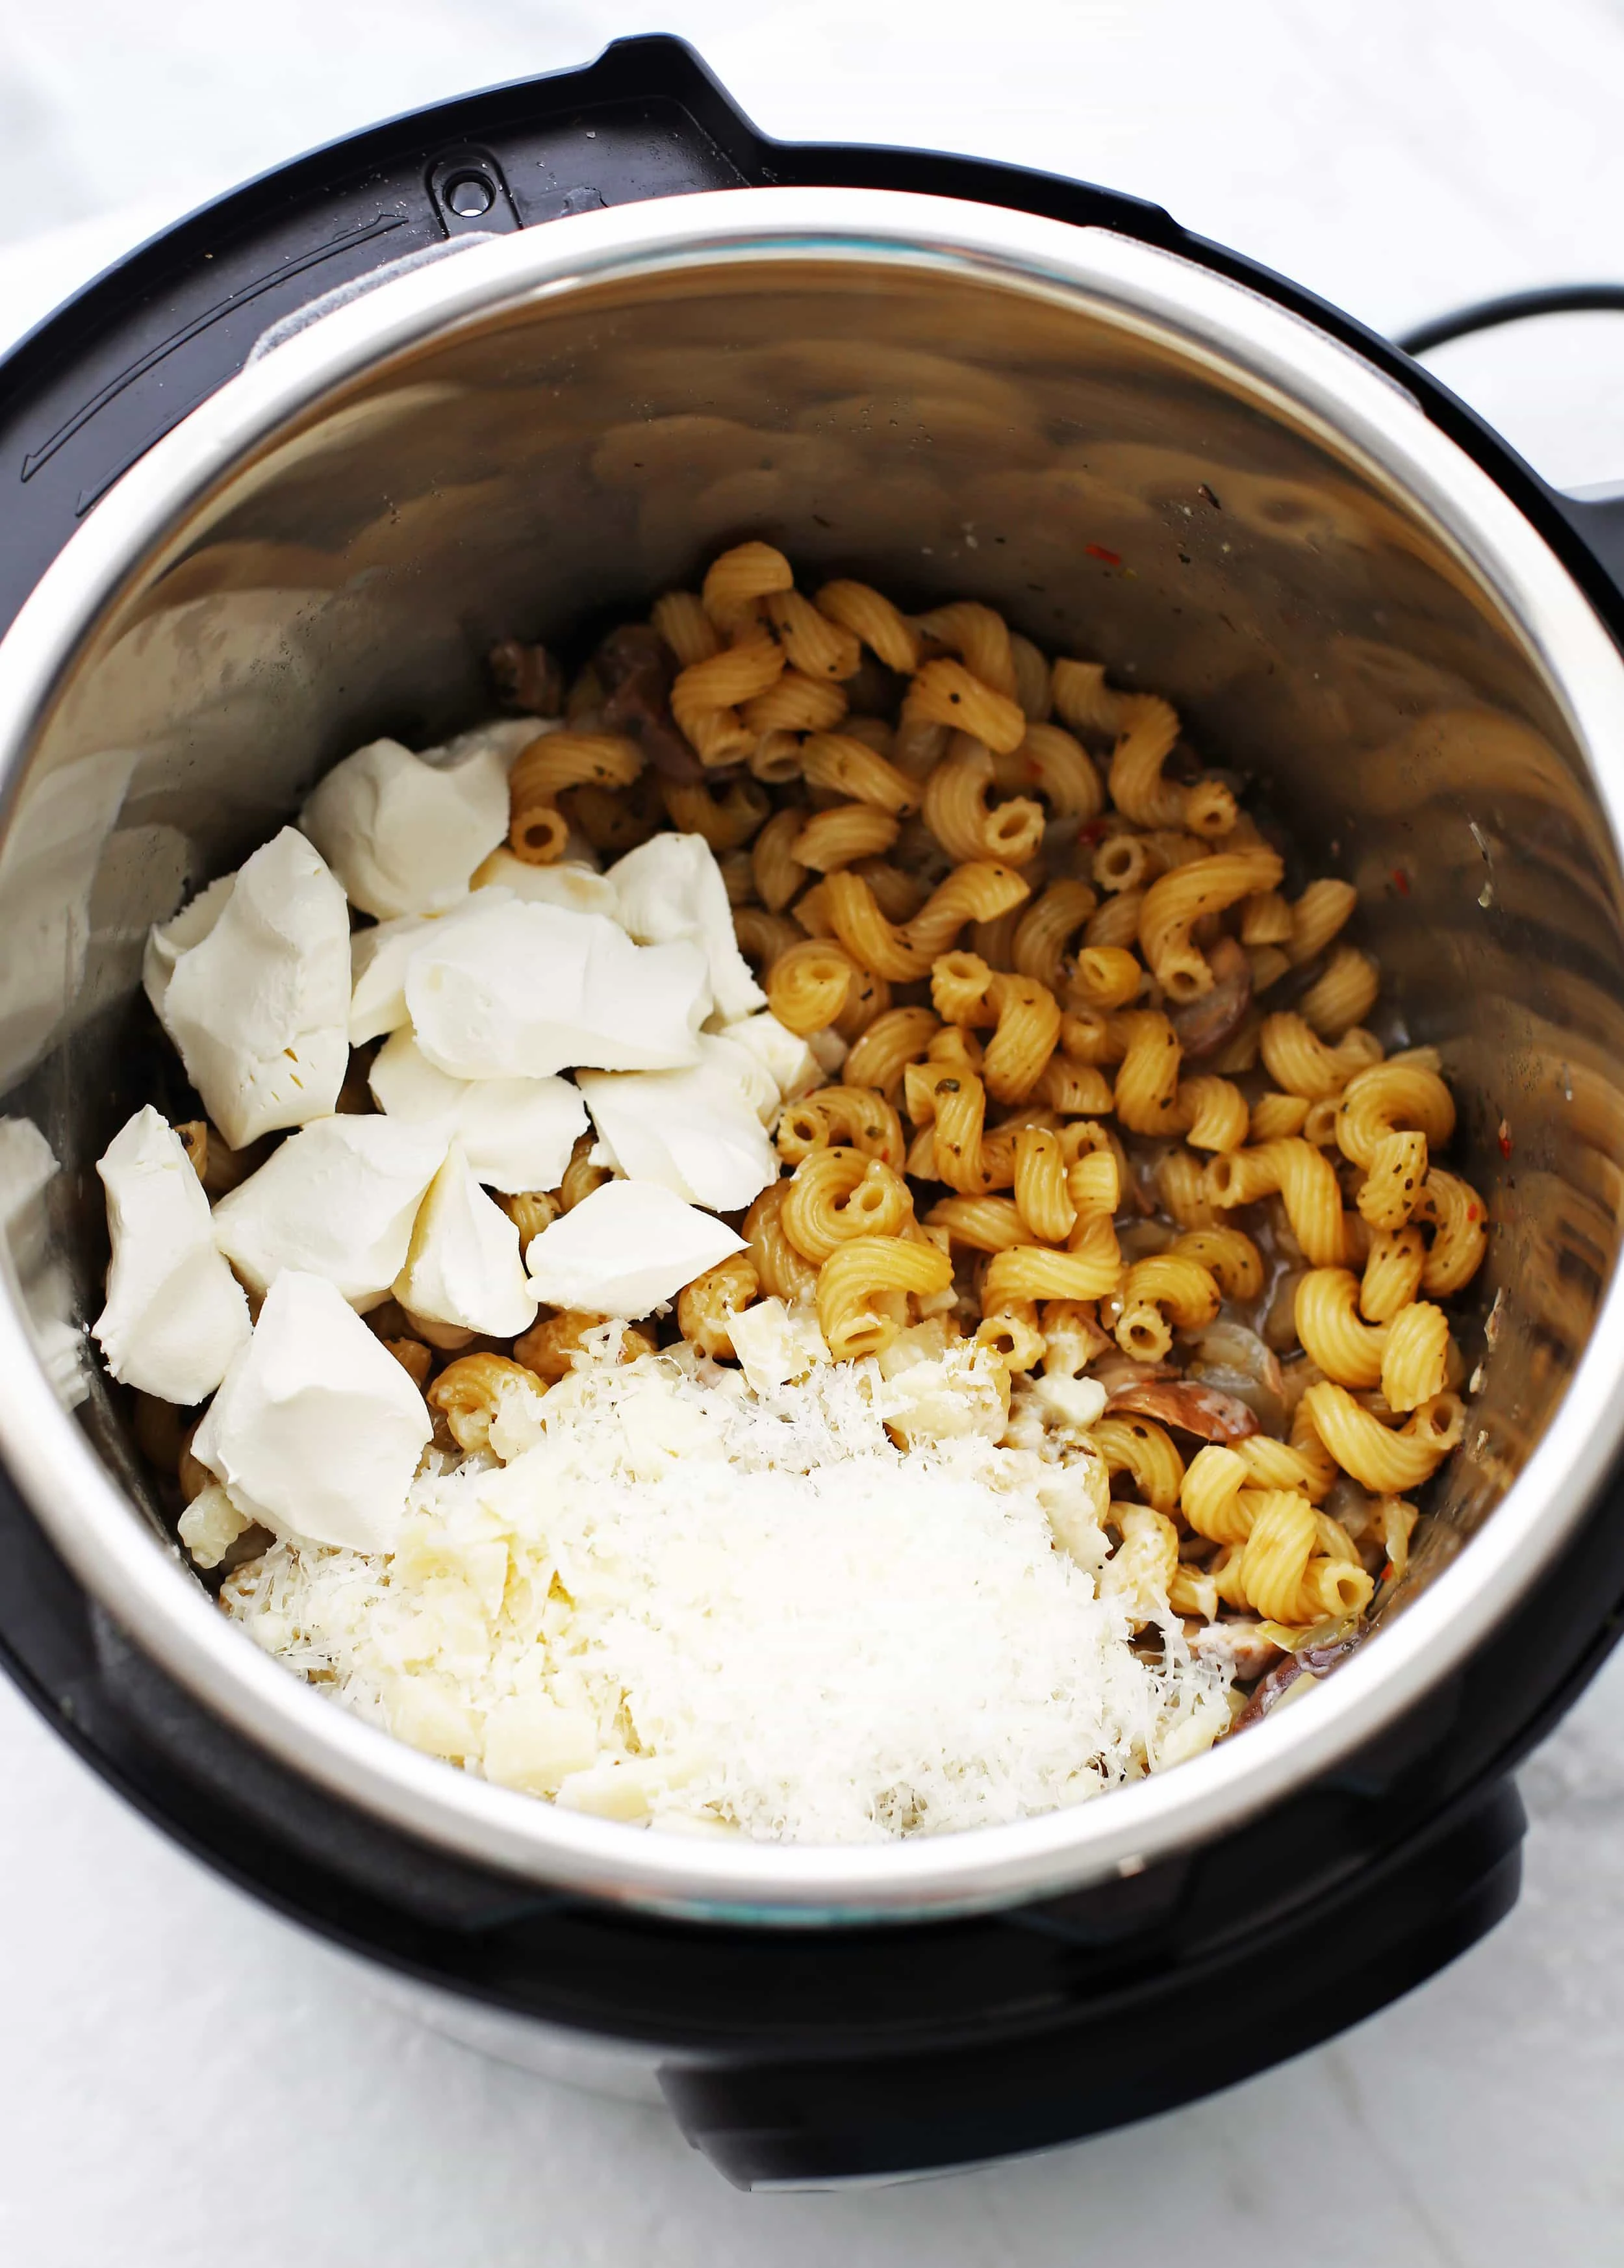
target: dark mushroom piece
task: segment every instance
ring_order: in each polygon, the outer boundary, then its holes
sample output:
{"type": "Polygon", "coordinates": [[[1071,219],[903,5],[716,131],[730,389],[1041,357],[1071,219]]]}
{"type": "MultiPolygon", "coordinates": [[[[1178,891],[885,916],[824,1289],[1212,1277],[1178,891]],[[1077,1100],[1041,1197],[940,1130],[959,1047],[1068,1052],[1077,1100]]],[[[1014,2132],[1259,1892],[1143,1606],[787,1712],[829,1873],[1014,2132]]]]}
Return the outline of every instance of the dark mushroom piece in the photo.
{"type": "Polygon", "coordinates": [[[1212,988],[1199,998],[1171,1012],[1171,1020],[1186,1057],[1197,1060],[1216,1051],[1234,1033],[1246,1015],[1252,1001],[1252,968],[1243,946],[1234,938],[1222,937],[1206,952],[1215,979],[1212,988]]]}
{"type": "Polygon", "coordinates": [[[563,681],[561,666],[545,646],[509,639],[494,645],[487,658],[487,668],[502,705],[518,712],[544,718],[557,717],[562,707],[563,681]]]}
{"type": "Polygon", "coordinates": [[[600,713],[605,730],[625,734],[636,741],[656,772],[672,781],[694,781],[703,775],[699,758],[675,725],[669,704],[670,690],[677,672],[676,657],[657,630],[650,624],[624,624],[610,633],[594,655],[593,668],[606,695],[600,713]]]}
{"type": "Polygon", "coordinates": [[[1109,1395],[1106,1415],[1126,1413],[1147,1417],[1165,1425],[1181,1429],[1208,1442],[1231,1443],[1250,1437],[1260,1429],[1256,1413],[1242,1400],[1211,1387],[1184,1380],[1150,1380],[1129,1383],[1109,1395]]]}

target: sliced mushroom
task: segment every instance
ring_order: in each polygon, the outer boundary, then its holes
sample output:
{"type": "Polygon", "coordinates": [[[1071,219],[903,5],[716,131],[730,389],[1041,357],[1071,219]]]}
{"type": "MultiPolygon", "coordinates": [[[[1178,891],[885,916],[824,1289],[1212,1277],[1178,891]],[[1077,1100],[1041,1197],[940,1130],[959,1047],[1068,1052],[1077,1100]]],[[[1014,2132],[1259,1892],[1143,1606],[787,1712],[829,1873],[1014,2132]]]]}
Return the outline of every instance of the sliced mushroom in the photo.
{"type": "Polygon", "coordinates": [[[1106,1389],[1108,1398],[1132,1386],[1152,1381],[1175,1379],[1179,1374],[1173,1366],[1165,1363],[1145,1363],[1124,1355],[1113,1353],[1101,1359],[1089,1368],[1087,1374],[1097,1381],[1106,1389]]]}
{"type": "Polygon", "coordinates": [[[655,770],[667,778],[682,782],[698,779],[703,772],[698,756],[674,724],[668,702],[676,672],[676,659],[670,647],[650,624],[621,624],[606,638],[594,657],[593,667],[605,693],[601,713],[604,730],[626,734],[636,741],[655,770]]]}
{"type": "Polygon", "coordinates": [[[1216,1052],[1233,1034],[1246,1013],[1252,997],[1252,972],[1245,950],[1237,939],[1226,936],[1220,939],[1207,950],[1207,959],[1215,980],[1212,988],[1200,998],[1172,1012],[1171,1019],[1186,1057],[1196,1060],[1216,1052]]]}
{"type": "Polygon", "coordinates": [[[1209,1442],[1229,1443],[1246,1438],[1260,1431],[1258,1417],[1245,1401],[1211,1387],[1185,1380],[1152,1380],[1128,1384],[1109,1395],[1106,1415],[1130,1412],[1192,1433],[1209,1442]]]}
{"type": "Polygon", "coordinates": [[[558,716],[562,707],[563,686],[562,668],[545,646],[509,639],[494,645],[486,659],[489,676],[503,704],[523,714],[548,718],[558,716]]]}
{"type": "Polygon", "coordinates": [[[1230,1667],[1236,1680],[1249,1685],[1282,1661],[1283,1650],[1275,1640],[1266,1635],[1259,1621],[1237,1619],[1206,1624],[1190,1635],[1189,1643],[1193,1654],[1214,1656],[1230,1667]]]}

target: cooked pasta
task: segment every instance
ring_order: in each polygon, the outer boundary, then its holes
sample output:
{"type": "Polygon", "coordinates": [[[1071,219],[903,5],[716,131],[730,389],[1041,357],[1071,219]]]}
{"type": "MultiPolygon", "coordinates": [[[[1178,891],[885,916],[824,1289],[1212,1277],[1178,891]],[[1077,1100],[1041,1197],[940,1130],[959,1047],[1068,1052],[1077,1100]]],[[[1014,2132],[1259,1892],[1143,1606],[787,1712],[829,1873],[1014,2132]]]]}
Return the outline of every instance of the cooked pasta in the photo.
{"type": "Polygon", "coordinates": [[[910,676],[918,666],[920,646],[918,636],[892,602],[871,586],[854,580],[836,580],[824,584],[816,593],[814,602],[819,612],[866,644],[882,664],[899,674],[910,676]]]}
{"type": "Polygon", "coordinates": [[[1010,641],[1015,682],[1015,696],[1028,720],[1040,724],[1051,715],[1053,698],[1049,663],[1040,648],[1025,637],[1011,632],[1010,641]]]}
{"type": "Polygon", "coordinates": [[[841,1245],[818,1270],[816,1300],[819,1327],[832,1355],[842,1360],[880,1351],[903,1326],[887,1302],[888,1295],[940,1292],[952,1283],[952,1264],[948,1256],[930,1243],[915,1243],[896,1236],[863,1236],[841,1245]]]}
{"type": "Polygon", "coordinates": [[[779,733],[802,733],[831,730],[844,718],[849,699],[842,687],[827,680],[808,676],[797,669],[786,668],[765,691],[742,700],[739,712],[745,726],[754,735],[779,733]]]}
{"type": "Polygon", "coordinates": [[[1185,1138],[1193,1148],[1224,1152],[1242,1147],[1249,1137],[1251,1115],[1244,1094],[1231,1081],[1202,1074],[1180,1083],[1177,1095],[1180,1116],[1186,1117],[1185,1138]]]}
{"type": "Polygon", "coordinates": [[[790,855],[802,867],[831,872],[887,851],[896,839],[900,821],[871,804],[848,802],[810,814],[790,846],[790,855]]]}
{"type": "Polygon", "coordinates": [[[1430,1167],[1417,1210],[1418,1217],[1432,1227],[1433,1236],[1422,1269],[1422,1287],[1435,1298],[1449,1297],[1465,1287],[1481,1263],[1487,1246],[1487,1215],[1483,1201],[1466,1182],[1435,1166],[1430,1167]]]}
{"type": "Polygon", "coordinates": [[[1118,1020],[1127,1044],[1115,1082],[1114,1104],[1117,1118],[1132,1132],[1147,1135],[1174,1133],[1182,1130],[1176,1106],[1181,1050],[1172,1020],[1157,1010],[1129,1011],[1118,1020]]]}
{"type": "Polygon", "coordinates": [[[780,1217],[785,1234],[804,1258],[821,1264],[842,1244],[858,1236],[893,1237],[900,1235],[913,1212],[912,1197],[906,1183],[892,1167],[857,1150],[835,1145],[812,1150],[797,1165],[786,1188],[780,1217]]]}
{"type": "Polygon", "coordinates": [[[1015,700],[978,680],[961,662],[945,656],[925,662],[916,672],[904,704],[904,714],[922,722],[944,725],[968,734],[996,752],[1018,748],[1027,733],[1027,721],[1015,700]]]}
{"type": "Polygon", "coordinates": [[[757,1269],[748,1256],[738,1253],[696,1278],[680,1292],[677,1305],[678,1324],[683,1338],[713,1359],[731,1359],[734,1352],[730,1329],[731,1320],[758,1296],[761,1285],[757,1269]]]}
{"type": "Polygon", "coordinates": [[[993,806],[986,800],[994,778],[994,758],[988,747],[962,733],[925,783],[922,814],[930,832],[952,858],[959,860],[998,859],[1019,867],[1031,858],[1041,842],[1047,818],[1040,804],[1021,797],[993,806]]]}
{"type": "Polygon", "coordinates": [[[1084,825],[1094,820],[1105,806],[1106,786],[1091,757],[1072,733],[1050,723],[1031,722],[1016,754],[1023,760],[1040,792],[1056,815],[1071,817],[1084,825]]]}
{"type": "Polygon", "coordinates": [[[793,589],[794,572],[783,554],[764,541],[752,541],[737,545],[716,557],[703,578],[702,595],[704,609],[711,620],[725,629],[750,617],[754,600],[793,589]]]}
{"type": "Polygon", "coordinates": [[[865,741],[850,733],[819,732],[811,733],[801,748],[802,774],[812,786],[838,791],[842,796],[901,818],[919,809],[921,794],[919,784],[865,741]]]}
{"type": "Polygon", "coordinates": [[[817,1268],[802,1256],[786,1234],[782,1219],[782,1210],[789,1183],[779,1182],[769,1186],[753,1201],[741,1227],[763,1293],[795,1303],[812,1297],[817,1280],[817,1268]]]}
{"type": "Polygon", "coordinates": [[[1092,1442],[1112,1473],[1127,1471],[1140,1496],[1157,1512],[1166,1514],[1177,1506],[1185,1474],[1184,1462],[1166,1429],[1153,1420],[1141,1417],[1109,1416],[1101,1418],[1091,1431],[1092,1442]]]}
{"type": "Polygon", "coordinates": [[[876,1017],[853,1046],[843,1068],[849,1083],[860,1087],[872,1087],[894,1102],[908,1066],[922,1059],[942,1024],[932,1010],[922,1006],[905,1006],[890,1010],[876,1017]]]}
{"type": "Polygon", "coordinates": [[[1375,960],[1352,946],[1341,946],[1331,954],[1320,976],[1300,998],[1297,1012],[1317,1034],[1328,1041],[1338,1041],[1352,1027],[1362,1025],[1377,1001],[1380,987],[1380,974],[1375,960]]]}
{"type": "Polygon", "coordinates": [[[1360,1280],[1345,1268],[1321,1268],[1307,1272],[1297,1285],[1295,1319],[1297,1336],[1311,1361],[1330,1379],[1352,1389],[1370,1389],[1380,1382],[1390,1326],[1363,1323],[1359,1314],[1360,1280]]]}
{"type": "Polygon", "coordinates": [[[1325,878],[1311,882],[1292,906],[1292,931],[1287,951],[1292,966],[1301,966],[1320,955],[1350,919],[1357,905],[1357,893],[1350,884],[1334,878],[1325,878]]]}
{"type": "Polygon", "coordinates": [[[792,668],[809,680],[843,681],[855,675],[861,663],[860,642],[856,633],[835,621],[793,588],[777,590],[767,595],[766,611],[780,638],[792,668]]]}
{"type": "Polygon", "coordinates": [[[1422,1301],[1404,1307],[1386,1329],[1386,1342],[1379,1379],[1382,1395],[1392,1410],[1407,1413],[1442,1395],[1446,1387],[1449,1351],[1449,1322],[1443,1310],[1433,1303],[1422,1301]]]}
{"type": "Polygon", "coordinates": [[[942,606],[915,619],[915,628],[928,638],[958,656],[974,677],[997,694],[1013,699],[1018,695],[1016,667],[1007,624],[995,610],[977,602],[962,600],[942,606]]]}
{"type": "Polygon", "coordinates": [[[1356,1077],[1375,1063],[1380,1053],[1379,1044],[1367,1033],[1348,1031],[1338,1047],[1330,1049],[1302,1015],[1293,1012],[1278,1012],[1264,1018],[1260,1033],[1260,1050],[1269,1074],[1284,1092],[1312,1101],[1338,1095],[1356,1077]]]}
{"type": "Polygon", "coordinates": [[[1206,1189],[1210,1202],[1224,1211],[1279,1193],[1293,1233],[1312,1267],[1340,1266],[1344,1259],[1345,1240],[1341,1191],[1334,1167],[1321,1152],[1302,1138],[1282,1138],[1259,1146],[1214,1156],[1206,1171],[1206,1189]]]}
{"type": "Polygon", "coordinates": [[[1068,1169],[1057,1134],[1051,1129],[1032,1127],[1018,1130],[1015,1142],[1014,1202],[1032,1241],[1056,1245],[1069,1236],[1077,1221],[1078,1210],[1069,1192],[1068,1169]]]}
{"type": "Polygon", "coordinates": [[[562,857],[569,835],[569,822],[556,808],[560,793],[588,783],[612,789],[628,786],[643,770],[643,755],[635,741],[616,735],[579,733],[566,730],[541,736],[519,754],[510,776],[511,814],[509,843],[515,855],[531,864],[551,864],[562,857]]]}
{"type": "Polygon", "coordinates": [[[1222,851],[1175,867],[1149,887],[1140,912],[1139,939],[1150,970],[1172,998],[1181,1003],[1199,998],[1213,988],[1215,973],[1191,933],[1197,923],[1222,911],[1258,890],[1273,888],[1284,870],[1278,852],[1261,845],[1222,851]]]}

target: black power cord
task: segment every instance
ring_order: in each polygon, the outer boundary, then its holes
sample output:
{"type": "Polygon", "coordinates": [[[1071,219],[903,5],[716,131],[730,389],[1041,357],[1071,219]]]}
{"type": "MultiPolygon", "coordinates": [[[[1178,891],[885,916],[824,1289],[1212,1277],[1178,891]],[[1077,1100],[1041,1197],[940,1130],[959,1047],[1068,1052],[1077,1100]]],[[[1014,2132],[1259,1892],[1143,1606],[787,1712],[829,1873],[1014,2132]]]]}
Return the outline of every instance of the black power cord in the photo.
{"type": "Polygon", "coordinates": [[[1396,343],[1407,353],[1415,357],[1447,342],[1525,319],[1559,313],[1604,311],[1624,312],[1624,284],[1576,284],[1525,290],[1477,302],[1419,324],[1398,337],[1396,343]]]}

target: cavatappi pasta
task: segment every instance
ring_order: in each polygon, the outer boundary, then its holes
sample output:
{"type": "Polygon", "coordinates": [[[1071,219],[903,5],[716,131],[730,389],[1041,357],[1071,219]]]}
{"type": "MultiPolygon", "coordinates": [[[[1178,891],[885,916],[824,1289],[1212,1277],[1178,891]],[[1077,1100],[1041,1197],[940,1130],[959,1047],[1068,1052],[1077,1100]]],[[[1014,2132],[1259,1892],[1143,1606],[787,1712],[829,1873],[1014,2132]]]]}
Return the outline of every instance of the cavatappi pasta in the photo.
{"type": "MultiPolygon", "coordinates": [[[[646,615],[668,671],[665,728],[684,761],[651,767],[642,741],[610,724],[603,681],[589,662],[566,697],[566,718],[512,764],[510,849],[535,867],[579,853],[579,837],[617,855],[661,826],[702,837],[721,862],[737,938],[780,1025],[810,1044],[824,1075],[771,1125],[780,1177],[734,1219],[746,1248],[687,1285],[670,1316],[627,1326],[628,1352],[680,1338],[716,1362],[736,1360],[732,1328],[759,1301],[781,1300],[817,1329],[835,1362],[879,1356],[919,1329],[988,1349],[1001,1373],[1011,1425],[1062,1424],[1092,1445],[1110,1477],[1109,1552],[1099,1581],[1148,1644],[1158,1617],[1268,1627],[1282,1643],[1356,1620],[1409,1564],[1421,1491],[1464,1435],[1465,1323],[1451,1313],[1488,1248],[1483,1198],[1439,1160],[1455,1131],[1455,1101],[1432,1052],[1383,1044],[1377,961],[1346,935],[1357,893],[1334,876],[1300,882],[1238,800],[1239,779],[1200,768],[1167,700],[1113,686],[1099,661],[1044,652],[988,606],[966,598],[915,615],[860,579],[802,586],[774,546],[751,541],[715,558],[694,589],[665,591],[646,615]]],[[[508,1372],[558,1381],[599,1319],[572,1308],[547,1312],[515,1343],[445,1346],[391,1300],[373,1322],[461,1447],[482,1447],[508,1372]]],[[[501,1200],[528,1241],[609,1178],[584,1137],[556,1187],[501,1200]]]]}

